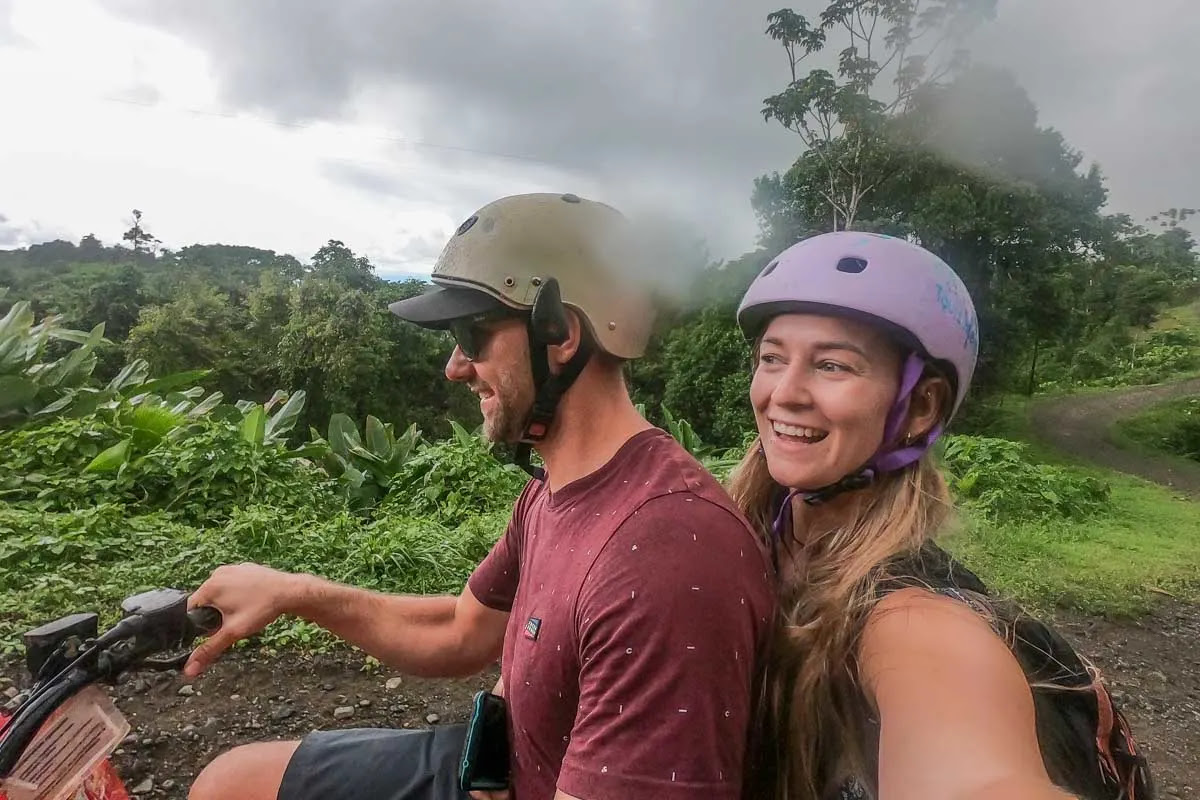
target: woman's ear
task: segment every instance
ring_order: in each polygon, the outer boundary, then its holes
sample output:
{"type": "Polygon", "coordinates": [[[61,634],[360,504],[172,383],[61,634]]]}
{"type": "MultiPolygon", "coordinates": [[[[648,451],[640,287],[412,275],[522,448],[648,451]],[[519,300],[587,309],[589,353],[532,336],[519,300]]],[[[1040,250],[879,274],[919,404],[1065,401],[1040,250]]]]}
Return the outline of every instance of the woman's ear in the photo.
{"type": "Polygon", "coordinates": [[[951,389],[949,381],[942,376],[927,376],[919,381],[911,394],[906,432],[906,441],[915,441],[920,439],[933,429],[944,417],[950,403],[951,389]]]}

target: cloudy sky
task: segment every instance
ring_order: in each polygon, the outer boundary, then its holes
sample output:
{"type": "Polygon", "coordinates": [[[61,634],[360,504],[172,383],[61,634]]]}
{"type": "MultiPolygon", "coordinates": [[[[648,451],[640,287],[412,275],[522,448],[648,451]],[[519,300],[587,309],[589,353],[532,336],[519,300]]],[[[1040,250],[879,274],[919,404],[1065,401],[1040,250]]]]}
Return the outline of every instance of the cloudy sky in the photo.
{"type": "MultiPolygon", "coordinates": [[[[0,0],[0,249],[90,233],[115,242],[139,207],[147,227],[169,247],[216,241],[265,247],[307,258],[328,238],[338,238],[373,261],[383,274],[428,271],[445,237],[476,207],[500,195],[528,191],[570,191],[607,200],[633,212],[667,214],[700,232],[714,257],[732,257],[752,247],[757,227],[748,201],[755,176],[788,166],[799,152],[794,135],[761,119],[761,100],[784,86],[786,65],[782,50],[765,36],[766,14],[783,4],[758,0],[532,0],[503,4],[463,0],[207,0],[0,0]]],[[[975,59],[1010,68],[1040,108],[1042,123],[1056,127],[1109,177],[1110,209],[1142,218],[1170,206],[1200,206],[1200,73],[1189,65],[1200,30],[1193,0],[1000,0],[1000,16],[976,37],[975,59]]],[[[791,7],[810,14],[824,3],[802,0],[791,7]]]]}

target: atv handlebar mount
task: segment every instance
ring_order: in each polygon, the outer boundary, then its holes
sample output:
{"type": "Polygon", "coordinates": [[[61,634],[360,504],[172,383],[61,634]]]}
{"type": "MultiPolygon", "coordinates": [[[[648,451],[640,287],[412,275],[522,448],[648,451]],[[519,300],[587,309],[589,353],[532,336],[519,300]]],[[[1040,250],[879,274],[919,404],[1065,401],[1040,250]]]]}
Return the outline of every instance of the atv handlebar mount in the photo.
{"type": "Polygon", "coordinates": [[[124,616],[102,635],[98,635],[98,614],[89,612],[68,615],[30,631],[24,635],[27,668],[35,681],[11,717],[0,729],[0,781],[8,777],[43,724],[60,707],[84,687],[99,681],[112,682],[125,671],[140,669],[162,670],[182,668],[190,655],[190,651],[168,658],[152,657],[167,652],[188,649],[195,638],[211,634],[221,626],[221,613],[211,606],[187,610],[188,592],[167,588],[148,591],[126,598],[121,605],[124,616]]]}

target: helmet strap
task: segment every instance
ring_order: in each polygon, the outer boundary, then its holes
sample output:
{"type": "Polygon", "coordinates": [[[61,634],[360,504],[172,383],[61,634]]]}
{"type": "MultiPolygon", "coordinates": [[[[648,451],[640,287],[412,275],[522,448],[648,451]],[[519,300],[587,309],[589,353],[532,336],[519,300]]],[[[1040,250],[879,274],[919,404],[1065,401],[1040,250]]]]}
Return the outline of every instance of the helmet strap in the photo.
{"type": "Polygon", "coordinates": [[[897,470],[917,461],[940,434],[943,426],[937,425],[918,442],[894,447],[907,416],[911,403],[911,395],[924,373],[926,361],[915,352],[910,352],[904,363],[899,391],[887,417],[881,446],[867,465],[878,472],[889,472],[897,470]]]}
{"type": "Polygon", "coordinates": [[[527,328],[530,350],[530,361],[535,393],[535,398],[514,454],[514,462],[535,479],[544,480],[545,470],[530,464],[532,446],[544,440],[549,430],[562,397],[585,367],[592,354],[592,347],[586,336],[582,336],[578,350],[558,374],[552,374],[550,367],[549,347],[564,343],[568,337],[569,325],[557,281],[550,277],[539,289],[534,301],[527,328]]]}

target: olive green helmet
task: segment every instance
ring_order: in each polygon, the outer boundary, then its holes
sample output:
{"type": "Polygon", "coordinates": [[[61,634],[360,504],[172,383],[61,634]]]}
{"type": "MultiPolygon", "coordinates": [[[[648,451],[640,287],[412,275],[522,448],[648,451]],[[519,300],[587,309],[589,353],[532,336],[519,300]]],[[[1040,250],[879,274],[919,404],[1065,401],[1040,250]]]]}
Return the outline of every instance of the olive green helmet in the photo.
{"type": "Polygon", "coordinates": [[[535,298],[550,278],[557,282],[563,305],[579,312],[598,348],[620,359],[631,359],[643,356],[654,322],[653,303],[644,273],[636,264],[637,250],[629,221],[613,207],[570,194],[538,193],[503,197],[482,207],[462,223],[441,252],[430,278],[437,287],[427,293],[391,304],[390,309],[405,320],[430,328],[445,328],[454,319],[505,307],[531,312],[535,298]]]}

